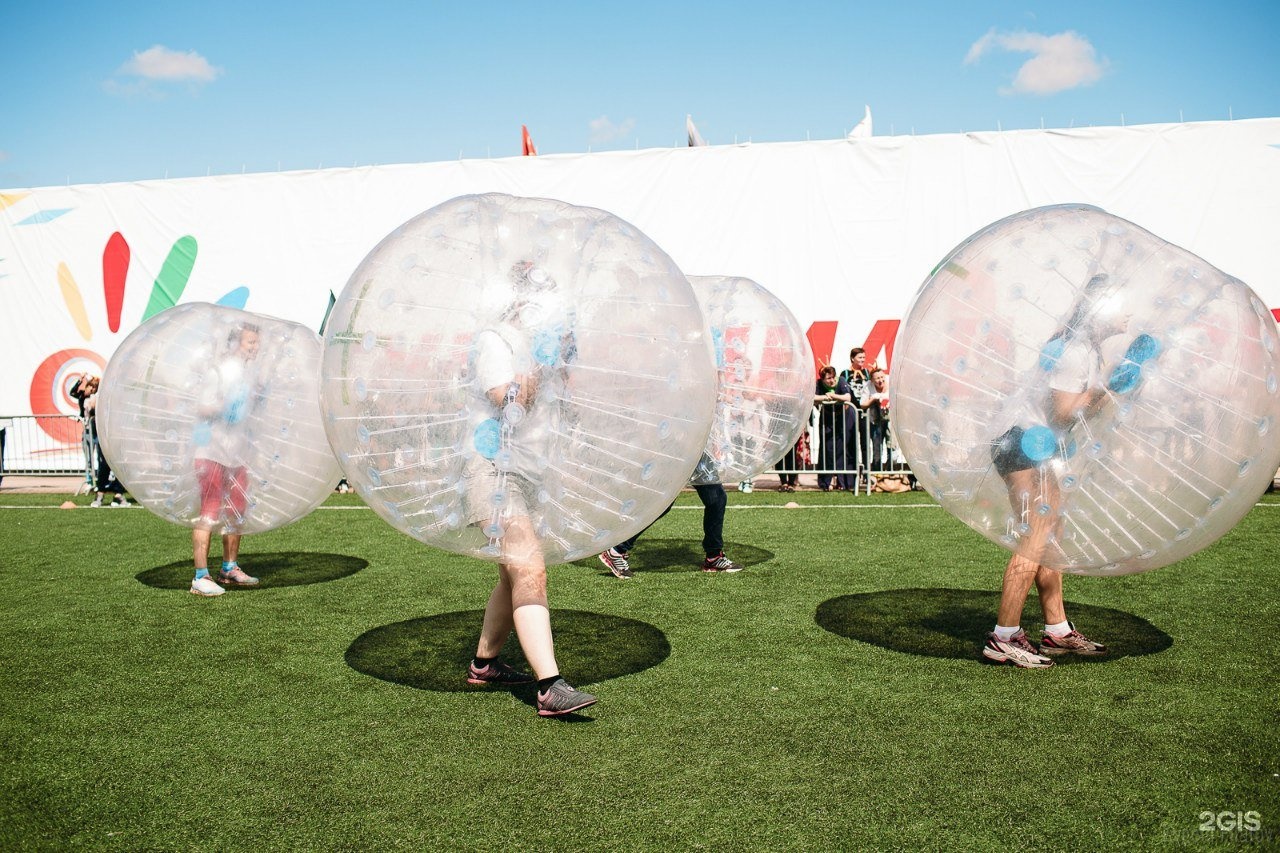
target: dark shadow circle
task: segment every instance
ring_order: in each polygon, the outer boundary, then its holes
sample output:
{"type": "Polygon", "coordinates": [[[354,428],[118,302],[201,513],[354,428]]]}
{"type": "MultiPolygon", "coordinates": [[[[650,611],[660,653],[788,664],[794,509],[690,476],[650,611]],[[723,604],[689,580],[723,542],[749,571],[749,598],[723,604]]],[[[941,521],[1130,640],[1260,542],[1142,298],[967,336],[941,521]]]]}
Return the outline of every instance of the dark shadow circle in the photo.
{"type": "MultiPolygon", "coordinates": [[[[250,553],[242,555],[242,568],[251,575],[258,577],[260,583],[253,587],[225,586],[229,593],[328,582],[351,575],[367,567],[369,562],[361,558],[340,554],[305,552],[279,552],[275,553],[250,553]]],[[[141,583],[160,589],[188,589],[193,575],[193,566],[190,559],[171,563],[140,572],[136,577],[141,583]]],[[[211,572],[216,578],[218,563],[211,557],[211,572]]]]}
{"type": "MultiPolygon", "coordinates": [[[[635,571],[651,573],[699,572],[705,556],[699,540],[647,538],[642,536],[629,554],[629,565],[635,571]]],[[[747,568],[754,567],[772,560],[775,556],[774,552],[754,546],[735,542],[725,542],[723,551],[735,562],[747,568]]],[[[572,564],[601,570],[605,575],[610,573],[597,556],[576,561],[572,564]]]]}
{"type": "MultiPolygon", "coordinates": [[[[354,640],[344,655],[350,668],[378,679],[423,690],[454,692],[489,689],[466,684],[465,676],[477,643],[484,613],[480,610],[468,610],[418,618],[372,628],[354,640]]],[[[651,624],[618,616],[573,610],[552,610],[556,657],[568,679],[576,686],[598,683],[656,666],[670,655],[671,648],[663,632],[651,624]]],[[[513,636],[504,648],[503,659],[512,666],[528,671],[528,666],[513,636]]],[[[531,699],[533,690],[521,688],[531,699]]]]}
{"type": "MultiPolygon", "coordinates": [[[[816,623],[829,632],[894,651],[929,657],[964,659],[981,659],[981,644],[992,628],[1000,597],[999,592],[952,589],[902,589],[840,596],[820,603],[815,616],[816,623]]],[[[1108,654],[1101,656],[1062,655],[1054,660],[1059,663],[1102,663],[1127,657],[1155,654],[1172,646],[1172,637],[1138,616],[1112,608],[1067,602],[1069,616],[1087,635],[1108,646],[1108,654]]]]}

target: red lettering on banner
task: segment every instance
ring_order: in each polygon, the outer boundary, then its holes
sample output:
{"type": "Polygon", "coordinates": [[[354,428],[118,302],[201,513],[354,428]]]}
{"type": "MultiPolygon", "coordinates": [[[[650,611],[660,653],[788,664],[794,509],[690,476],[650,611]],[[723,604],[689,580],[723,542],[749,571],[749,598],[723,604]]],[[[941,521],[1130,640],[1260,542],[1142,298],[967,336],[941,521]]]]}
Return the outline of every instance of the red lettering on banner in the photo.
{"type": "Polygon", "coordinates": [[[815,321],[809,328],[807,335],[811,348],[814,360],[816,377],[821,368],[831,363],[831,359],[838,323],[834,321],[815,321]]]}

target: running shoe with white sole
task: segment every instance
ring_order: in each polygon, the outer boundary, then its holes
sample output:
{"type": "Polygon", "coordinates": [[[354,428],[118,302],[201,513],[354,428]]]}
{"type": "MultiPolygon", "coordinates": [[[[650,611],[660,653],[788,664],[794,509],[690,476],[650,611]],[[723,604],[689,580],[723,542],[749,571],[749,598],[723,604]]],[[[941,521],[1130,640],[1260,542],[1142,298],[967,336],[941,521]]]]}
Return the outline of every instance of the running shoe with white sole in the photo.
{"type": "Polygon", "coordinates": [[[259,579],[251,576],[244,572],[240,567],[236,566],[230,571],[219,571],[218,579],[221,583],[242,586],[255,586],[259,584],[259,579]]]}
{"type": "Polygon", "coordinates": [[[734,563],[722,553],[715,556],[711,556],[706,558],[701,566],[702,571],[707,572],[719,572],[732,573],[741,571],[744,568],[739,564],[734,563]]]}
{"type": "Polygon", "coordinates": [[[190,593],[206,597],[211,597],[221,595],[226,591],[220,586],[209,576],[206,575],[192,580],[189,590],[190,593]]]}
{"type": "Polygon", "coordinates": [[[630,568],[626,553],[620,552],[612,547],[599,555],[600,561],[608,568],[614,576],[623,579],[633,578],[634,574],[630,568]]]}
{"type": "Polygon", "coordinates": [[[1070,631],[1066,634],[1059,636],[1047,632],[1043,635],[1040,645],[1040,653],[1044,655],[1060,655],[1072,653],[1087,656],[1095,656],[1107,654],[1107,646],[1090,640],[1076,630],[1073,623],[1068,622],[1070,631]]]}
{"type": "Polygon", "coordinates": [[[1021,668],[1047,668],[1053,666],[1053,662],[1050,658],[1040,654],[1027,638],[1026,632],[1021,629],[1007,640],[1000,640],[994,632],[990,633],[982,650],[983,658],[996,663],[1009,663],[1021,668]]]}

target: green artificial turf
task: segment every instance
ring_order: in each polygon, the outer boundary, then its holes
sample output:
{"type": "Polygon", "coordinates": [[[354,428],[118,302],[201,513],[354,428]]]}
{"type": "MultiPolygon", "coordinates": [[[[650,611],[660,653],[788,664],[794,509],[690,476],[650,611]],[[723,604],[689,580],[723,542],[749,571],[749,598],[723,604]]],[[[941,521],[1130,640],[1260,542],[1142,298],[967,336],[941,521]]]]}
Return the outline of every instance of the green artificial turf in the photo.
{"type": "MultiPolygon", "coordinates": [[[[280,531],[245,538],[241,562],[263,585],[207,600],[187,594],[190,535],[142,509],[54,510],[64,498],[11,495],[0,499],[0,838],[1,849],[528,849],[532,850],[1193,849],[1278,844],[1280,821],[1276,624],[1280,609],[1280,500],[1270,495],[1217,545],[1176,565],[1141,576],[1066,579],[1069,613],[1082,630],[1114,647],[1112,656],[1033,671],[981,665],[976,653],[992,623],[1005,554],[916,493],[868,496],[731,492],[725,551],[748,568],[735,576],[698,572],[701,510],[692,493],[643,537],[633,556],[636,579],[617,581],[594,559],[549,570],[558,656],[565,676],[601,698],[586,714],[564,720],[538,719],[529,693],[469,688],[461,681],[495,572],[491,564],[434,550],[394,531],[348,495],[280,531]],[[1204,812],[1258,812],[1259,830],[1204,828],[1204,812]]],[[[1037,636],[1041,618],[1033,596],[1023,623],[1037,636]]]]}

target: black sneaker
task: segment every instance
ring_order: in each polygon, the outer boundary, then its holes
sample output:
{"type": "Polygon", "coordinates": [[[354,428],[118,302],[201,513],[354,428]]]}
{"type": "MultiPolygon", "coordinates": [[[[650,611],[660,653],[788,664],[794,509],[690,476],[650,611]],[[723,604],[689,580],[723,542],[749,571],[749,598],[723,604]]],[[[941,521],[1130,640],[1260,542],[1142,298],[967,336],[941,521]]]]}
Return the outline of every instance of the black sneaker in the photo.
{"type": "Polygon", "coordinates": [[[608,568],[615,577],[623,579],[633,578],[634,576],[625,553],[612,548],[598,555],[600,560],[608,568]]]}
{"type": "Polygon", "coordinates": [[[743,568],[740,564],[736,564],[722,553],[715,556],[706,558],[701,567],[703,572],[719,572],[732,573],[741,571],[743,568]]]}
{"type": "Polygon", "coordinates": [[[593,695],[577,690],[567,683],[564,679],[560,678],[556,681],[545,691],[538,691],[537,696],[537,711],[540,716],[557,716],[573,713],[596,703],[598,698],[593,695]]]}
{"type": "Polygon", "coordinates": [[[517,670],[501,661],[495,661],[482,668],[477,668],[473,659],[468,668],[467,683],[475,685],[497,685],[501,686],[526,684],[535,680],[531,674],[517,670]]]}

